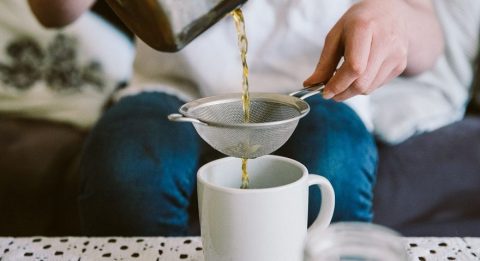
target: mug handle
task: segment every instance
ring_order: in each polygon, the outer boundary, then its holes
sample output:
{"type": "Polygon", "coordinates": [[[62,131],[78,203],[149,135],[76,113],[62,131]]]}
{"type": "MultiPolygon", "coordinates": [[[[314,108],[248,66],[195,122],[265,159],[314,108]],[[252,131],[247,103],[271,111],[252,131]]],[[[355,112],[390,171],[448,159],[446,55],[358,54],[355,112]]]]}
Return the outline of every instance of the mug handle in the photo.
{"type": "Polygon", "coordinates": [[[309,186],[313,185],[317,185],[320,189],[321,193],[321,206],[320,211],[317,217],[310,227],[308,228],[308,232],[319,229],[322,230],[328,227],[331,222],[333,216],[335,201],[335,196],[333,188],[330,182],[325,178],[321,176],[313,174],[308,174],[308,184],[309,186]]]}

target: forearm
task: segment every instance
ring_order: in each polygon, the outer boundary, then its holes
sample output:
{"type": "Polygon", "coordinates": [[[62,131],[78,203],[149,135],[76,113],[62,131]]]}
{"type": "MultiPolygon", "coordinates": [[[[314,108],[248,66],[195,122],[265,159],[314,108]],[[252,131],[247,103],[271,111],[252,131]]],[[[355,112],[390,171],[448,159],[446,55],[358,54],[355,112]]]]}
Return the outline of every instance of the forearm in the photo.
{"type": "Polygon", "coordinates": [[[407,58],[407,66],[404,72],[405,75],[415,75],[431,68],[444,50],[444,42],[443,33],[434,8],[432,0],[403,0],[407,3],[406,12],[406,28],[408,32],[409,44],[407,58]]]}
{"type": "Polygon", "coordinates": [[[95,0],[29,0],[30,8],[31,6],[32,11],[37,18],[41,24],[47,27],[61,27],[67,25],[75,20],[82,14],[91,7],[95,0]]]}

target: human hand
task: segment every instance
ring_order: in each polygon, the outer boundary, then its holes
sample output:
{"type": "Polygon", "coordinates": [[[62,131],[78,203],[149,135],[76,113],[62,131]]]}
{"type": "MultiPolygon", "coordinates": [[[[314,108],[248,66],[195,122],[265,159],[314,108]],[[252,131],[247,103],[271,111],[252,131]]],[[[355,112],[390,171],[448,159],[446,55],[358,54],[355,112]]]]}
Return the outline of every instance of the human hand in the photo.
{"type": "Polygon", "coordinates": [[[61,27],[65,26],[71,23],[80,17],[84,13],[94,4],[96,0],[28,0],[29,5],[37,19],[42,25],[48,28],[52,28],[61,27]]]}
{"type": "Polygon", "coordinates": [[[326,83],[323,95],[326,100],[332,98],[337,101],[342,101],[357,95],[367,95],[385,83],[401,74],[406,69],[409,44],[406,22],[408,7],[405,1],[391,0],[364,0],[354,5],[344,14],[327,35],[319,61],[313,74],[304,82],[304,86],[322,82],[326,83]],[[344,62],[336,69],[343,56],[344,62]]]}

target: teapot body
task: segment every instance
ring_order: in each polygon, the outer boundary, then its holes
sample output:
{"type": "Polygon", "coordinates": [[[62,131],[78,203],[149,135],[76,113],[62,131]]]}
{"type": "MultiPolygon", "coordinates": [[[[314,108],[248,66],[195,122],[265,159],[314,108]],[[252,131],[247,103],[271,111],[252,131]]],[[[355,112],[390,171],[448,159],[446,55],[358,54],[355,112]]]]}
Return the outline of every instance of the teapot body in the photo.
{"type": "Polygon", "coordinates": [[[151,47],[159,51],[170,52],[177,52],[227,14],[245,2],[247,0],[106,0],[116,14],[125,24],[130,30],[151,47]]]}

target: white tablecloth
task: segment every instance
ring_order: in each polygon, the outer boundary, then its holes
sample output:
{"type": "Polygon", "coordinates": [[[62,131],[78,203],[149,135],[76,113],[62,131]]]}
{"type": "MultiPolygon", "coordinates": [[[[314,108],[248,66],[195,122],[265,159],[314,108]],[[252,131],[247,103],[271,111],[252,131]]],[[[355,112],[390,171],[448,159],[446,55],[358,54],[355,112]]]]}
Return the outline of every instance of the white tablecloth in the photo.
{"type": "MultiPolygon", "coordinates": [[[[164,261],[179,260],[204,261],[200,237],[108,237],[104,238],[72,237],[53,238],[39,237],[18,238],[0,237],[0,261],[19,260],[34,260],[38,261],[59,260],[83,261],[90,260],[143,260],[164,261]]],[[[421,261],[440,260],[480,260],[480,238],[404,238],[405,246],[411,260],[421,261]]]]}

